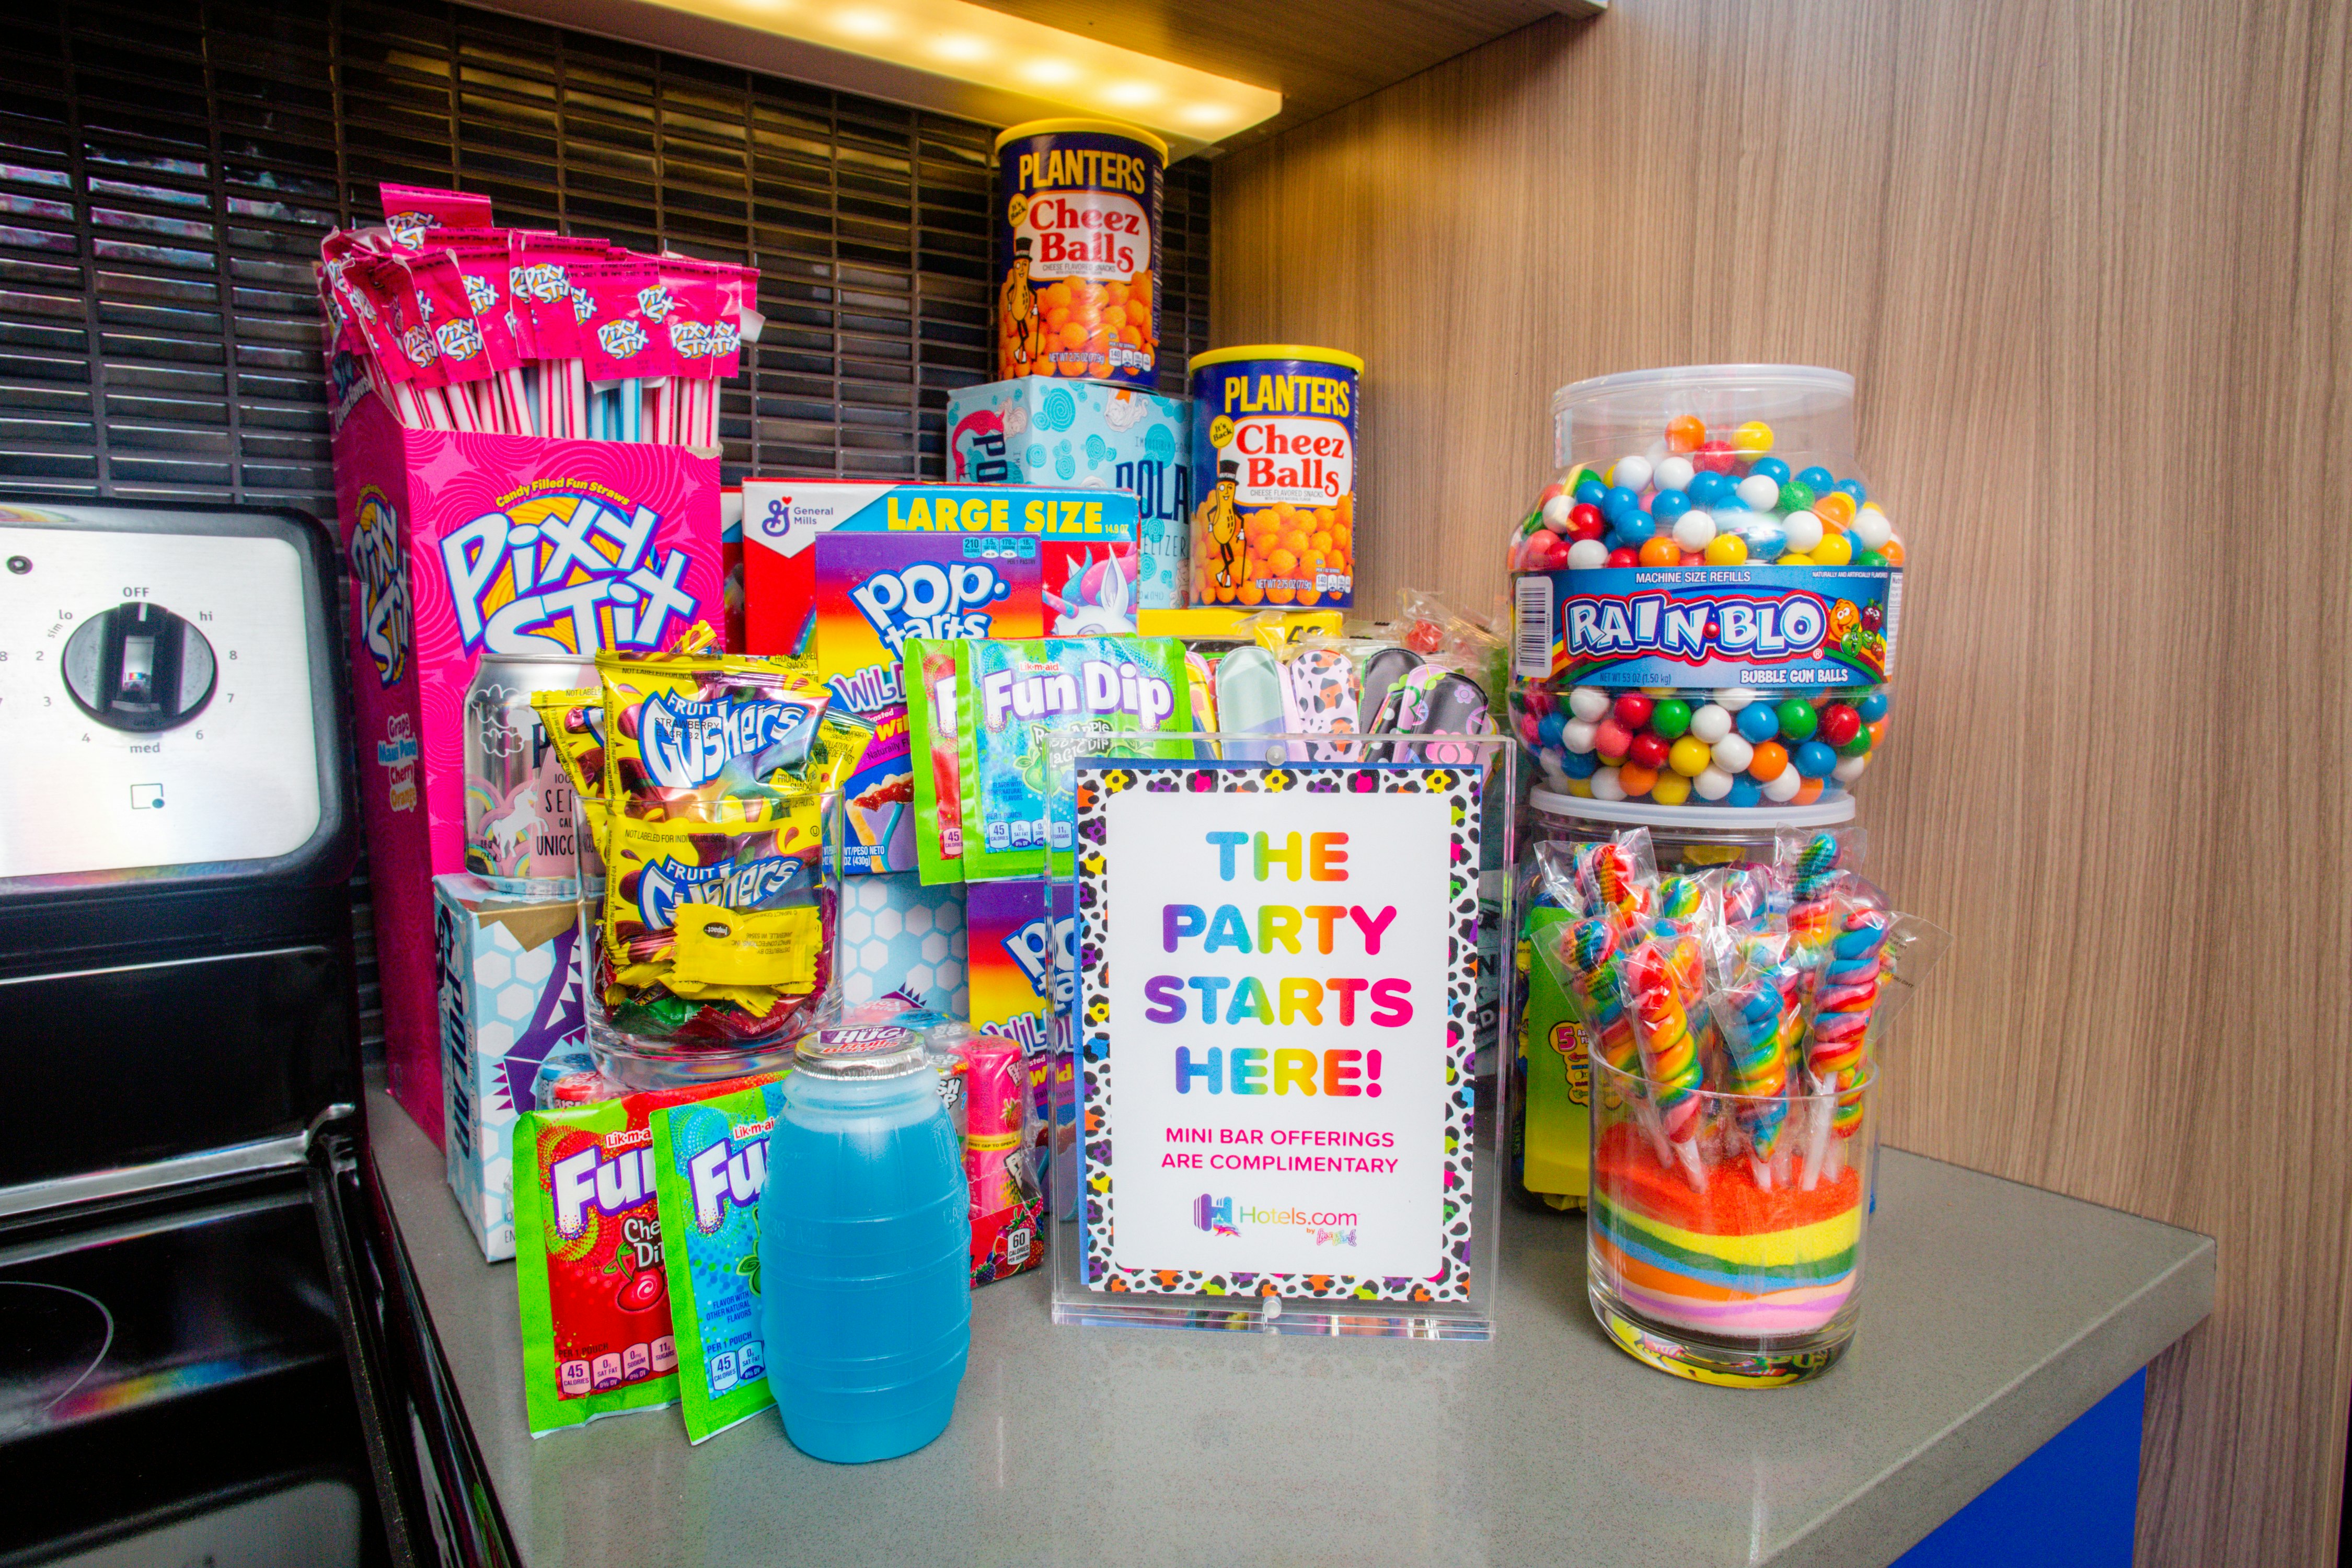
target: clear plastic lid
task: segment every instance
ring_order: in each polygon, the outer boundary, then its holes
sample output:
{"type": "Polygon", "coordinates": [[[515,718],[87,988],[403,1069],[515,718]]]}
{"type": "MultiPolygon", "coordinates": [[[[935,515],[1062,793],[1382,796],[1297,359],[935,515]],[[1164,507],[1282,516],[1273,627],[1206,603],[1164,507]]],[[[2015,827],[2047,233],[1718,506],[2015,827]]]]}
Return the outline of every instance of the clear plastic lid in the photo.
{"type": "Polygon", "coordinates": [[[1855,798],[1849,793],[1807,805],[1772,805],[1738,808],[1717,806],[1666,806],[1640,802],[1613,802],[1573,796],[1538,788],[1529,791],[1529,808],[1548,816],[1581,819],[1623,826],[1646,826],[1654,828],[1768,832],[1782,827],[1832,826],[1851,821],[1855,815],[1855,798]]]}
{"type": "Polygon", "coordinates": [[[1774,429],[1771,451],[1798,468],[1817,461],[1843,477],[1853,474],[1853,378],[1849,373],[1811,366],[1756,364],[1664,367],[1593,377],[1561,387],[1552,396],[1558,468],[1578,463],[1612,463],[1623,456],[1645,454],[1653,443],[1663,443],[1669,422],[1691,416],[1727,439],[1742,425],[1763,422],[1774,429]]]}
{"type": "Polygon", "coordinates": [[[839,1025],[813,1032],[798,1040],[795,1054],[798,1070],[819,1077],[846,1079],[893,1078],[919,1070],[927,1065],[922,1035],[896,1024],[839,1025]]]}

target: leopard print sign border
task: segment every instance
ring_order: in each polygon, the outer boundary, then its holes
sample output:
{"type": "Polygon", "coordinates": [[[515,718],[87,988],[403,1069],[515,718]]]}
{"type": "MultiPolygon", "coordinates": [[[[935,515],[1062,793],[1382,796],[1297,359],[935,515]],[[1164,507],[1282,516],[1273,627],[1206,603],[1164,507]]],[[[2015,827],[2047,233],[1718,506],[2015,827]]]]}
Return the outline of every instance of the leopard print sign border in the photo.
{"type": "Polygon", "coordinates": [[[1088,1288],[1113,1293],[1243,1296],[1443,1303],[1467,1300],[1471,1279],[1474,1056],[1481,775],[1474,767],[1299,763],[1285,766],[1132,762],[1083,763],[1076,773],[1077,961],[1086,1246],[1082,1269],[1088,1288]],[[1108,842],[1106,805],[1113,795],[1133,789],[1238,794],[1271,792],[1440,794],[1447,798],[1451,818],[1446,1002],[1446,1104],[1444,1124],[1444,1263],[1433,1279],[1326,1274],[1118,1268],[1110,1262],[1116,1202],[1110,1163],[1115,1134],[1114,1055],[1108,1035],[1107,879],[1114,847],[1108,842]]]}

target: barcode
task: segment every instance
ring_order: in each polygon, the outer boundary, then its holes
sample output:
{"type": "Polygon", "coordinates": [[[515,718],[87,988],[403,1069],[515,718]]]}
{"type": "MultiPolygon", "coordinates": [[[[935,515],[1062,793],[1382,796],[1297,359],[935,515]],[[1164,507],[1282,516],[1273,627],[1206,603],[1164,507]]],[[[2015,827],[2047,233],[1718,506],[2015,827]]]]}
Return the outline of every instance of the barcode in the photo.
{"type": "Polygon", "coordinates": [[[1895,661],[1897,646],[1903,592],[1904,574],[1898,570],[1890,575],[1886,605],[1885,679],[1891,682],[1895,675],[1895,661]]]}
{"type": "Polygon", "coordinates": [[[1554,602],[1551,580],[1544,574],[1528,574],[1516,578],[1514,593],[1514,674],[1521,678],[1544,679],[1551,674],[1551,650],[1554,602]]]}

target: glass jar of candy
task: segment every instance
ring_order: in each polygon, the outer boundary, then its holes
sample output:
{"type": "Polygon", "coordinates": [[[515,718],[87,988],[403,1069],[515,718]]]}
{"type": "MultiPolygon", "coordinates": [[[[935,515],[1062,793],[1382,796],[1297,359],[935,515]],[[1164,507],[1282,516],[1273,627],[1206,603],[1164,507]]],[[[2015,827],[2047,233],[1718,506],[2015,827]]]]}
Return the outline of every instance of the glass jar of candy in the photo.
{"type": "Polygon", "coordinates": [[[1536,847],[1547,842],[1574,845],[1604,841],[1629,826],[1646,826],[1659,875],[1692,875],[1720,867],[1774,863],[1781,829],[1838,826],[1853,820],[1856,808],[1852,795],[1734,814],[1695,806],[1664,807],[1631,802],[1602,802],[1539,786],[1529,792],[1525,826],[1518,836],[1516,1011],[1506,1038],[1511,1081],[1503,1142],[1511,1196],[1524,1207],[1567,1211],[1583,1207],[1591,1184],[1588,1157],[1591,1085],[1588,1042],[1558,975],[1533,958],[1533,946],[1543,932],[1570,919],[1543,884],[1536,864],[1536,847]]]}
{"type": "Polygon", "coordinates": [[[1785,1071],[1785,1093],[1764,1095],[1695,1090],[1677,1098],[1648,1079],[1596,1058],[1592,1062],[1591,1189],[1587,1238],[1589,1300],[1606,1334],[1629,1354],[1664,1372],[1719,1386],[1760,1386],[1801,1382],[1825,1372],[1848,1347],[1858,1320],[1875,1135],[1872,1097],[1875,1069],[1866,1062],[1818,1092],[1801,1066],[1785,1071]]]}
{"type": "Polygon", "coordinates": [[[1843,795],[1871,766],[1885,739],[1906,555],[1904,540],[1861,476],[1853,456],[1852,377],[1803,366],[1706,366],[1629,373],[1572,384],[1553,398],[1559,478],[1541,492],[1510,542],[1515,616],[1513,721],[1546,786],[1564,795],[1656,806],[1743,810],[1819,804],[1843,795]]]}

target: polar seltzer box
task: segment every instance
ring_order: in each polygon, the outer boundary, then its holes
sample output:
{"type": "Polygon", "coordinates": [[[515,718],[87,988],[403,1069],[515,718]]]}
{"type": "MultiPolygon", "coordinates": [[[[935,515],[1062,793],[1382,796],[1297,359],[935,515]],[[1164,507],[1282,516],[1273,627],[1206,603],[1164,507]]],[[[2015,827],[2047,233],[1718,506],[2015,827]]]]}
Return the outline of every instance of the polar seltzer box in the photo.
{"type": "Polygon", "coordinates": [[[616,649],[659,651],[698,620],[725,634],[717,458],[683,447],[406,429],[364,388],[341,405],[332,441],[337,500],[351,580],[353,708],[392,1094],[433,1139],[442,1133],[441,1049],[436,1017],[433,877],[464,870],[463,710],[479,660],[487,655],[525,658],[616,649]]]}
{"type": "Polygon", "coordinates": [[[1059,485],[1128,491],[1138,500],[1140,557],[1138,607],[1147,610],[1183,608],[1187,593],[1191,468],[1190,402],[1107,384],[1031,376],[987,384],[950,393],[947,415],[949,477],[959,483],[1059,485]]]}
{"type": "Polygon", "coordinates": [[[746,638],[749,652],[813,655],[835,707],[873,722],[877,735],[845,789],[845,868],[856,875],[916,868],[913,788],[901,655],[906,640],[1129,634],[1135,630],[1137,501],[1126,491],[1043,487],[746,479],[742,485],[746,638]]]}
{"type": "Polygon", "coordinates": [[[518,1115],[532,1108],[532,1083],[543,1062],[575,1053],[584,1046],[584,988],[577,903],[571,900],[503,900],[478,878],[461,874],[435,879],[436,963],[445,1090],[442,1126],[448,1181],[488,1261],[511,1258],[515,1250],[510,1138],[518,1115]]]}

